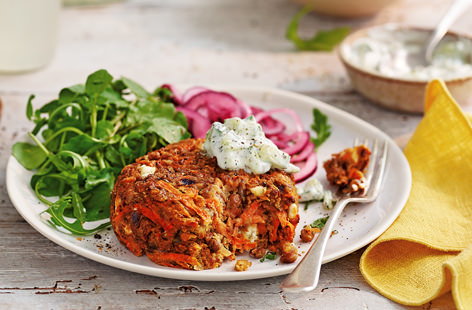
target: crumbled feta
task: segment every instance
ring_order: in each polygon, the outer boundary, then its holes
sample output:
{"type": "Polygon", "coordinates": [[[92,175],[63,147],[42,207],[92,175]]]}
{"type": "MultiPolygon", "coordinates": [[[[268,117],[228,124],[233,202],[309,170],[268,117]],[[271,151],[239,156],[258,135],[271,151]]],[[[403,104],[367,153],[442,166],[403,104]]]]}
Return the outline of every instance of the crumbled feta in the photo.
{"type": "Polygon", "coordinates": [[[251,242],[253,242],[258,239],[258,233],[257,224],[253,224],[246,226],[247,231],[243,232],[244,237],[251,242]]]}
{"type": "Polygon", "coordinates": [[[298,187],[298,193],[300,196],[300,202],[304,202],[315,201],[322,202],[323,207],[327,209],[332,209],[336,202],[331,191],[325,190],[320,182],[317,179],[313,178],[306,182],[303,188],[298,187]]]}
{"type": "Polygon", "coordinates": [[[332,192],[330,191],[325,191],[322,203],[323,207],[324,207],[327,209],[332,209],[334,206],[336,202],[333,198],[332,192]]]}
{"type": "Polygon", "coordinates": [[[140,173],[142,178],[145,178],[155,173],[156,169],[155,167],[145,166],[147,165],[142,165],[138,168],[140,169],[140,173]]]}
{"type": "Polygon", "coordinates": [[[322,184],[315,178],[313,178],[308,181],[305,184],[303,188],[298,188],[298,193],[300,196],[300,201],[310,201],[314,200],[318,201],[322,201],[324,196],[324,190],[322,184]]]}
{"type": "Polygon", "coordinates": [[[296,218],[296,217],[298,213],[298,208],[297,204],[294,203],[290,205],[288,211],[288,218],[291,220],[295,218],[296,218]]]}
{"type": "Polygon", "coordinates": [[[260,196],[264,195],[267,190],[267,188],[263,186],[255,186],[257,187],[250,188],[250,190],[256,197],[260,197],[260,196]]]}

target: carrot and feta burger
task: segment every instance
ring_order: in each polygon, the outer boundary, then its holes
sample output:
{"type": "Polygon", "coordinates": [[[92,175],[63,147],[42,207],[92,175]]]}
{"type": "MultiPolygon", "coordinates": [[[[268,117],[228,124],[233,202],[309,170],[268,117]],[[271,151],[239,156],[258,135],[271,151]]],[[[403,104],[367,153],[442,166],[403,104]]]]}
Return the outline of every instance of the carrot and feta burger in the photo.
{"type": "Polygon", "coordinates": [[[118,178],[112,193],[111,212],[111,223],[118,239],[135,255],[146,255],[155,263],[166,266],[196,270],[209,269],[219,267],[225,259],[235,260],[235,254],[247,252],[254,257],[261,258],[269,251],[278,253],[282,263],[293,263],[298,256],[296,247],[292,243],[299,219],[298,210],[298,196],[293,175],[299,169],[290,163],[290,156],[279,150],[275,144],[265,137],[261,127],[252,116],[246,119],[230,118],[223,123],[215,122],[204,139],[188,139],[149,153],[124,168],[118,178]]]}

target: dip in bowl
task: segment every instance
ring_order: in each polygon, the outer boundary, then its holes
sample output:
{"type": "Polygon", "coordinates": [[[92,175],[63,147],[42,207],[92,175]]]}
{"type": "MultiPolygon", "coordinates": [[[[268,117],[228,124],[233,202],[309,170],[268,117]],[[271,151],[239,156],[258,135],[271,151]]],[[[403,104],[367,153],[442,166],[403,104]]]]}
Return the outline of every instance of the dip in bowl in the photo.
{"type": "Polygon", "coordinates": [[[388,108],[411,112],[422,112],[424,92],[427,82],[436,78],[444,80],[455,99],[462,105],[472,105],[472,38],[449,32],[441,41],[433,53],[433,59],[431,64],[425,64],[423,58],[423,48],[432,30],[428,30],[389,24],[364,29],[356,32],[347,37],[341,45],[339,51],[340,57],[351,79],[354,88],[360,93],[371,100],[388,108]]]}

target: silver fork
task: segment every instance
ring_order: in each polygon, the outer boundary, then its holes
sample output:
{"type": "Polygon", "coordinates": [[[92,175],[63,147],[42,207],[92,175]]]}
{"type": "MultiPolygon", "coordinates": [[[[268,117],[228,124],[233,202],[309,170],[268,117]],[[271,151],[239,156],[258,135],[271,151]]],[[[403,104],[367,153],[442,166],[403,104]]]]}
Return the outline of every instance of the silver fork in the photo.
{"type": "MultiPolygon", "coordinates": [[[[366,174],[366,186],[364,192],[358,195],[343,196],[338,201],[332,211],[327,222],[319,235],[306,254],[297,266],[282,282],[280,286],[285,292],[308,292],[314,290],[318,284],[323,257],[328,240],[332,232],[334,226],[346,205],[350,203],[369,203],[374,201],[378,196],[382,182],[384,176],[388,153],[388,146],[386,140],[379,149],[379,142],[375,140],[372,147],[371,159],[366,174]]],[[[354,145],[358,145],[359,140],[357,138],[354,145]]],[[[363,144],[368,146],[367,139],[363,144]]]]}

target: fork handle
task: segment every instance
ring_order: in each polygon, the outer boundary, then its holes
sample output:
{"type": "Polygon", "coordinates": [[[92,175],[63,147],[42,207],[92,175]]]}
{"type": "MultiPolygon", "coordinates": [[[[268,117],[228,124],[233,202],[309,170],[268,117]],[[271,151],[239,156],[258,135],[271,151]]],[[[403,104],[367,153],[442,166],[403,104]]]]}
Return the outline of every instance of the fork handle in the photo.
{"type": "Polygon", "coordinates": [[[315,289],[319,281],[320,271],[327,242],[332,232],[334,226],[346,205],[348,204],[349,200],[347,199],[342,199],[336,204],[331,213],[327,222],[318,237],[309,249],[307,253],[296,267],[282,282],[280,286],[284,291],[297,293],[298,292],[308,292],[315,289]]]}

